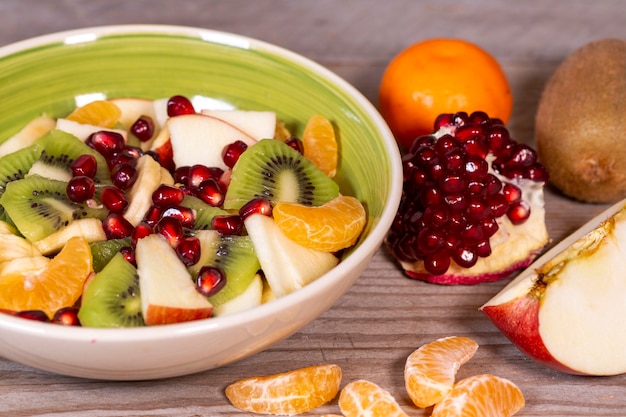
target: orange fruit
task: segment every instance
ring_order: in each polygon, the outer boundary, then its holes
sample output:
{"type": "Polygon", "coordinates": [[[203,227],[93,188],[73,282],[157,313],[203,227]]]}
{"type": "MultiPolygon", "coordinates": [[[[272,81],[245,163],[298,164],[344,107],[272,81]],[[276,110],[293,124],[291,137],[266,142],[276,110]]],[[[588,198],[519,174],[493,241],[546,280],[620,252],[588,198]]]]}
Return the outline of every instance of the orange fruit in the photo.
{"type": "Polygon", "coordinates": [[[225,393],[232,405],[241,410],[257,413],[279,415],[292,415],[304,413],[320,406],[333,399],[339,391],[342,373],[339,366],[332,364],[324,364],[302,368],[283,373],[267,376],[254,377],[243,379],[232,384],[226,388],[225,393]]]}
{"type": "Polygon", "coordinates": [[[102,100],[97,100],[77,108],[65,118],[83,124],[89,124],[107,128],[113,128],[118,122],[121,116],[121,111],[118,106],[111,102],[102,100]]]}
{"type": "Polygon", "coordinates": [[[422,346],[409,355],[405,363],[404,376],[407,393],[415,405],[422,408],[429,407],[442,400],[452,389],[458,369],[471,358],[473,357],[478,347],[477,343],[471,339],[464,337],[446,337],[422,346]]]}
{"type": "Polygon", "coordinates": [[[319,115],[314,115],[309,120],[306,125],[301,138],[303,146],[303,154],[308,159],[328,176],[332,178],[336,173],[338,161],[338,145],[335,137],[335,133],[331,122],[323,116],[319,115]]]}
{"type": "Polygon", "coordinates": [[[413,44],[401,52],[390,61],[383,75],[379,89],[379,110],[400,144],[407,150],[415,138],[432,132],[437,115],[444,113],[483,111],[493,118],[500,118],[505,124],[511,115],[513,100],[507,78],[496,59],[477,45],[463,40],[442,38],[427,40],[413,44]]]}
{"type": "Polygon", "coordinates": [[[469,377],[459,381],[448,395],[434,407],[431,417],[510,417],[525,406],[525,399],[519,388],[509,380],[488,374],[483,374],[469,377]]]}
{"type": "Polygon", "coordinates": [[[86,240],[80,237],[73,237],[67,242],[62,250],[48,263],[46,267],[38,272],[13,272],[0,277],[0,308],[12,311],[35,310],[44,310],[51,318],[55,311],[60,308],[74,305],[82,293],[84,282],[93,271],[92,264],[92,256],[90,247],[86,240]]]}
{"type": "Polygon", "coordinates": [[[352,246],[356,241],[365,227],[366,221],[365,209],[359,200],[350,196],[340,195],[332,200],[320,206],[312,207],[294,203],[278,202],[273,209],[273,214],[275,222],[283,233],[289,238],[303,246],[314,249],[327,252],[334,252],[352,246]]]}
{"type": "Polygon", "coordinates": [[[344,416],[349,417],[408,417],[391,394],[374,383],[366,380],[357,380],[346,385],[341,391],[338,402],[341,411],[344,416]]]}

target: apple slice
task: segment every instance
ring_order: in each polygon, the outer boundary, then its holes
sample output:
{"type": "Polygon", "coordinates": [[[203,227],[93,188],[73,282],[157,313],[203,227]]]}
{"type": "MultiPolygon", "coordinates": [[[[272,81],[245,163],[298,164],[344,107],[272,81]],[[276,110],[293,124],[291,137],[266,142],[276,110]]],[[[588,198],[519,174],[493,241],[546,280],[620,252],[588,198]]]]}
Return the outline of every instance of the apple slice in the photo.
{"type": "Polygon", "coordinates": [[[253,279],[245,291],[236,297],[220,305],[215,306],[214,311],[214,316],[221,316],[247,310],[251,308],[259,305],[262,303],[263,289],[263,281],[260,275],[257,274],[253,279]]]}
{"type": "Polygon", "coordinates": [[[302,246],[285,236],[275,223],[273,219],[262,214],[253,214],[244,220],[245,227],[253,243],[254,248],[268,283],[276,297],[281,297],[301,288],[318,278],[338,264],[338,260],[332,253],[319,251],[302,246]]]}
{"type": "Polygon", "coordinates": [[[263,139],[274,138],[276,129],[276,113],[269,111],[235,110],[214,110],[206,109],[201,111],[201,114],[216,118],[224,121],[239,129],[258,141],[263,139]]]}
{"type": "Polygon", "coordinates": [[[612,206],[544,254],[495,296],[481,307],[482,312],[523,352],[537,361],[557,370],[575,374],[596,375],[613,375],[626,373],[626,356],[623,349],[626,344],[626,301],[626,270],[624,266],[624,255],[626,251],[626,199],[612,206]]]}
{"type": "Polygon", "coordinates": [[[136,254],[137,270],[141,292],[142,312],[146,325],[153,325],[183,322],[202,319],[211,317],[214,308],[209,301],[197,291],[185,266],[179,259],[174,250],[164,238],[157,234],[153,234],[138,240],[136,247],[136,254]]]}
{"type": "Polygon", "coordinates": [[[255,139],[230,124],[216,118],[198,114],[189,114],[169,118],[166,125],[170,135],[173,157],[176,166],[189,166],[200,164],[212,167],[218,167],[224,170],[228,169],[222,158],[222,152],[225,146],[238,140],[242,141],[249,146],[256,143],[255,139]]]}
{"type": "Polygon", "coordinates": [[[43,115],[32,120],[18,132],[0,145],[0,157],[31,145],[37,139],[55,127],[55,121],[51,117],[43,115]]]}

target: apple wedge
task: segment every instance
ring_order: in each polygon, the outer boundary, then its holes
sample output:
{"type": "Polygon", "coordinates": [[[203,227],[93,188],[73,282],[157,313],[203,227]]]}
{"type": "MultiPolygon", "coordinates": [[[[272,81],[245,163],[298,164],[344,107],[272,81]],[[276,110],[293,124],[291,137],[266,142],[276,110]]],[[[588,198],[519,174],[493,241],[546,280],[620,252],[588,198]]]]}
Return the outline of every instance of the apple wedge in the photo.
{"type": "Polygon", "coordinates": [[[543,255],[479,309],[525,354],[548,367],[572,374],[595,375],[614,375],[626,373],[626,356],[623,349],[626,344],[626,270],[624,266],[626,251],[626,199],[610,207],[543,255]]]}
{"type": "Polygon", "coordinates": [[[56,126],[56,122],[50,117],[45,115],[43,116],[39,116],[32,120],[18,132],[0,145],[0,157],[29,146],[35,142],[35,140],[42,136],[56,126]]]}
{"type": "Polygon", "coordinates": [[[201,110],[201,114],[216,118],[224,121],[239,129],[258,141],[263,139],[274,138],[276,127],[276,113],[269,111],[237,110],[205,110],[201,110]]]}
{"type": "Polygon", "coordinates": [[[56,122],[56,129],[60,130],[73,135],[80,139],[83,142],[93,133],[104,130],[116,132],[122,135],[122,136],[126,142],[128,138],[128,131],[121,129],[110,129],[104,128],[100,126],[88,124],[83,124],[70,120],[63,118],[59,118],[56,122]]]}
{"type": "Polygon", "coordinates": [[[224,170],[228,169],[223,160],[222,153],[225,146],[239,140],[250,146],[257,141],[242,131],[219,119],[199,114],[189,114],[169,118],[165,127],[169,130],[174,163],[178,166],[191,166],[197,164],[201,164],[211,167],[218,167],[224,170]]]}
{"type": "Polygon", "coordinates": [[[214,308],[209,301],[197,291],[189,273],[184,265],[179,259],[174,250],[164,238],[157,234],[153,234],[138,240],[136,247],[136,254],[137,270],[141,291],[142,313],[146,324],[151,325],[176,323],[202,319],[211,317],[214,308]]]}
{"type": "Polygon", "coordinates": [[[262,269],[274,295],[279,298],[303,287],[318,278],[338,264],[338,260],[332,253],[319,251],[301,246],[283,234],[272,218],[261,214],[253,214],[244,220],[245,227],[252,241],[262,269]]]}
{"type": "Polygon", "coordinates": [[[111,99],[109,101],[116,105],[121,111],[119,122],[126,130],[130,129],[131,127],[139,117],[143,115],[148,116],[157,124],[156,112],[153,100],[133,97],[123,97],[111,99]]]}

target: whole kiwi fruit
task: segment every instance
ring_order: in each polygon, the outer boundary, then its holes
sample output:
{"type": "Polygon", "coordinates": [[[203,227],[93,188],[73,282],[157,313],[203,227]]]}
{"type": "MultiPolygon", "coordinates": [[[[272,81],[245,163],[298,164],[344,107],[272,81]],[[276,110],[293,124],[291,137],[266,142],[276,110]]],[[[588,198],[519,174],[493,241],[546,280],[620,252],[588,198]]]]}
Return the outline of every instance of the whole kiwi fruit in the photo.
{"type": "Polygon", "coordinates": [[[550,174],[550,182],[568,196],[587,203],[605,203],[614,202],[626,197],[626,39],[601,39],[587,44],[570,54],[558,67],[547,82],[540,98],[535,121],[535,131],[539,158],[550,174]]]}

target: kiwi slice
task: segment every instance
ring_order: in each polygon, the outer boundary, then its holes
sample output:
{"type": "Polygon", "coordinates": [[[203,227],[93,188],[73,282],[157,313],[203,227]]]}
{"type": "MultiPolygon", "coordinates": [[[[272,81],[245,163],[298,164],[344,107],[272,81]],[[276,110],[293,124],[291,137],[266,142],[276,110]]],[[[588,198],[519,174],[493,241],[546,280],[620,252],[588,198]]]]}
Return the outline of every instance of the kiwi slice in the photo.
{"type": "Polygon", "coordinates": [[[196,212],[193,229],[198,230],[206,230],[211,229],[211,222],[212,218],[218,215],[228,215],[230,213],[217,207],[211,206],[200,199],[191,195],[185,195],[181,205],[190,208],[196,212]]]}
{"type": "Polygon", "coordinates": [[[9,182],[4,192],[0,197],[0,202],[12,222],[23,236],[34,242],[42,239],[70,224],[73,220],[83,218],[96,218],[103,219],[107,214],[106,208],[92,208],[85,204],[72,202],[66,194],[66,182],[46,178],[36,175],[32,175],[19,180],[9,182]]]}
{"type": "Polygon", "coordinates": [[[231,179],[225,198],[224,208],[237,210],[253,198],[266,198],[273,203],[281,201],[303,204],[309,206],[319,206],[338,196],[340,187],[310,161],[297,151],[279,140],[269,139],[264,139],[249,147],[241,156],[233,168],[231,179]]]}
{"type": "Polygon", "coordinates": [[[220,267],[226,275],[226,286],[213,296],[209,297],[209,301],[216,307],[234,298],[244,292],[252,282],[260,267],[251,239],[247,236],[223,235],[213,230],[204,230],[194,233],[201,243],[201,258],[197,263],[189,268],[191,275],[196,277],[202,266],[208,265],[220,267]]]}
{"type": "Polygon", "coordinates": [[[131,246],[131,238],[122,238],[120,239],[112,239],[90,243],[93,260],[93,266],[94,272],[100,272],[123,247],[131,246]]]}
{"type": "Polygon", "coordinates": [[[117,253],[105,267],[87,284],[82,296],[78,316],[82,326],[89,327],[137,327],[145,325],[142,314],[139,280],[136,268],[127,261],[121,253],[117,253]]]}
{"type": "Polygon", "coordinates": [[[97,163],[97,170],[94,180],[97,183],[110,183],[110,175],[106,161],[101,154],[87,145],[76,137],[66,132],[56,129],[50,131],[36,142],[43,146],[39,159],[34,163],[30,169],[29,174],[34,174],[49,178],[65,181],[69,181],[72,176],[70,165],[75,159],[84,154],[89,154],[95,156],[97,163]]]}
{"type": "MultiPolygon", "coordinates": [[[[0,158],[0,196],[4,193],[7,184],[12,181],[23,179],[30,169],[33,164],[38,160],[43,148],[37,145],[32,145],[6,155],[0,158]]],[[[9,220],[2,205],[0,206],[0,219],[9,220]]]]}

